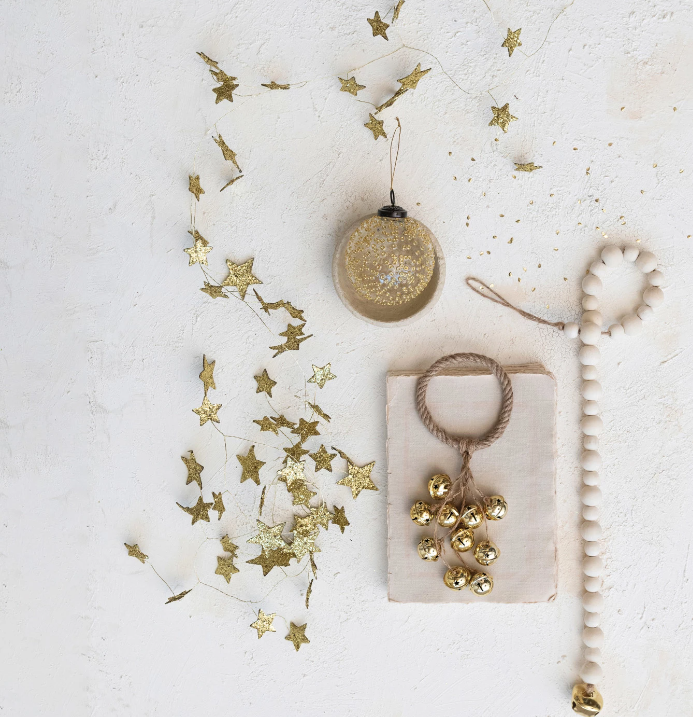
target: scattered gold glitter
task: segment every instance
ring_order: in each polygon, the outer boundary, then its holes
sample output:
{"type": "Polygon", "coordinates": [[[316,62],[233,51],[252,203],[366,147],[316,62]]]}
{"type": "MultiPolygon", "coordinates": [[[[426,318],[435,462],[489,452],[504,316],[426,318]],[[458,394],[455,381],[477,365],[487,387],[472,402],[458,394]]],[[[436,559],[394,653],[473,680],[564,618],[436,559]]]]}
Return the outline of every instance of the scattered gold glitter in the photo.
{"type": "Polygon", "coordinates": [[[188,472],[186,483],[186,486],[192,482],[196,482],[198,485],[200,490],[202,490],[202,486],[201,473],[204,467],[196,461],[193,450],[189,450],[190,457],[188,458],[181,456],[181,460],[186,464],[188,472]]]}
{"type": "Polygon", "coordinates": [[[239,265],[228,259],[226,261],[229,272],[229,274],[223,282],[223,286],[232,286],[237,288],[241,299],[244,300],[248,287],[254,284],[262,284],[262,281],[253,275],[252,271],[254,259],[250,259],[244,263],[239,265]]]}
{"type": "Polygon", "coordinates": [[[421,294],[429,283],[435,267],[435,254],[430,233],[423,224],[412,218],[395,219],[373,216],[362,221],[348,239],[346,251],[346,267],[348,276],[357,294],[362,298],[380,305],[392,306],[407,303],[421,294]]]}
{"type": "Polygon", "coordinates": [[[353,77],[346,79],[346,80],[340,77],[339,80],[341,84],[340,91],[349,93],[356,97],[358,92],[366,88],[366,86],[358,84],[355,78],[353,77]]]}
{"type": "Polygon", "coordinates": [[[264,613],[260,608],[258,612],[258,618],[249,626],[257,630],[258,639],[268,632],[277,632],[273,626],[273,621],[277,613],[268,614],[264,613]]]}
{"type": "Polygon", "coordinates": [[[216,387],[213,374],[216,361],[208,362],[205,355],[203,355],[203,369],[199,376],[200,380],[203,382],[204,388],[204,394],[206,395],[209,389],[216,389],[216,387]]]}
{"type": "Polygon", "coordinates": [[[261,420],[254,420],[253,422],[258,425],[263,432],[272,432],[276,435],[278,435],[278,428],[274,422],[268,416],[264,416],[261,420]]]}
{"type": "Polygon", "coordinates": [[[319,405],[312,403],[308,402],[308,406],[310,406],[316,414],[320,416],[324,421],[330,422],[331,417],[321,409],[319,405]]]}
{"type": "Polygon", "coordinates": [[[348,459],[348,475],[336,483],[351,488],[353,499],[357,498],[361,491],[365,489],[370,490],[379,490],[371,479],[370,475],[376,461],[374,461],[362,467],[357,466],[348,459]]]}
{"type": "Polygon", "coordinates": [[[252,537],[247,540],[248,543],[259,544],[263,549],[268,551],[286,548],[286,542],[281,535],[285,525],[285,523],[278,524],[273,526],[269,526],[257,519],[256,524],[258,532],[252,537]]]}
{"type": "Polygon", "coordinates": [[[191,525],[193,525],[200,520],[207,522],[211,522],[208,514],[213,505],[212,503],[205,503],[201,495],[196,504],[191,507],[185,507],[178,503],[177,504],[182,510],[192,516],[192,521],[191,525]]]}
{"type": "Polygon", "coordinates": [[[125,548],[126,546],[128,552],[128,556],[134,557],[144,564],[148,558],[148,555],[144,554],[139,548],[138,544],[130,545],[124,542],[125,548]]]}
{"type": "Polygon", "coordinates": [[[240,175],[232,179],[223,186],[220,190],[220,192],[225,190],[227,188],[232,185],[237,181],[244,177],[244,175],[240,175]]]}
{"type": "Polygon", "coordinates": [[[222,286],[213,285],[206,281],[204,283],[204,287],[199,289],[213,298],[227,298],[229,297],[225,294],[222,286]]]}
{"type": "Polygon", "coordinates": [[[269,82],[271,83],[262,83],[262,86],[268,89],[273,90],[290,90],[290,84],[279,84],[274,81],[269,82]]]}
{"type": "Polygon", "coordinates": [[[192,590],[193,589],[189,589],[182,592],[167,599],[166,604],[172,603],[180,600],[192,590]]]}
{"type": "Polygon", "coordinates": [[[509,103],[507,103],[500,108],[492,106],[491,108],[494,115],[493,119],[489,122],[489,126],[497,126],[501,128],[503,132],[507,132],[507,129],[511,121],[516,121],[518,118],[510,114],[509,109],[509,103]]]}
{"type": "Polygon", "coordinates": [[[266,463],[256,458],[254,445],[252,445],[245,456],[238,454],[236,456],[243,469],[240,481],[242,483],[249,479],[253,480],[258,485],[260,484],[259,469],[266,463]]]}
{"type": "Polygon", "coordinates": [[[312,364],[313,376],[308,379],[308,382],[317,384],[320,389],[324,388],[327,381],[337,378],[331,371],[331,363],[327,363],[324,367],[319,367],[312,364]]]}
{"type": "Polygon", "coordinates": [[[198,415],[200,419],[200,426],[204,425],[208,420],[218,424],[220,421],[217,415],[218,410],[222,407],[222,404],[212,404],[205,394],[201,407],[192,409],[192,411],[198,415]]]}
{"type": "Polygon", "coordinates": [[[223,576],[228,585],[233,574],[238,573],[239,569],[233,564],[235,557],[233,556],[217,556],[217,567],[214,573],[221,576],[223,576]]]}
{"type": "Polygon", "coordinates": [[[334,513],[332,517],[332,523],[340,527],[341,532],[343,535],[345,527],[349,526],[350,524],[346,517],[344,507],[333,506],[334,513]]]}
{"type": "Polygon", "coordinates": [[[213,504],[212,510],[218,512],[218,520],[221,520],[222,515],[225,511],[225,507],[223,501],[222,492],[216,493],[212,490],[213,504]]]}
{"type": "Polygon", "coordinates": [[[286,547],[267,551],[263,549],[260,555],[253,559],[246,561],[249,564],[253,564],[261,566],[263,571],[263,576],[266,576],[274,567],[285,567],[289,565],[291,557],[294,556],[286,547]]]}
{"type": "MultiPolygon", "coordinates": [[[[284,638],[287,640],[292,642],[297,652],[300,649],[301,645],[310,643],[309,639],[305,635],[305,631],[307,624],[305,624],[298,626],[291,622],[290,623],[290,629],[289,634],[284,638]]],[[[376,17],[379,15],[376,11],[376,17]]]]}
{"type": "MultiPolygon", "coordinates": [[[[399,17],[400,12],[404,3],[405,3],[405,0],[398,0],[398,2],[394,9],[393,16],[393,22],[395,22],[399,17]]],[[[674,111],[676,111],[676,108],[674,108],[674,111]]]]}
{"type": "Polygon", "coordinates": [[[224,159],[233,163],[236,168],[239,172],[243,172],[239,165],[237,161],[237,154],[231,149],[228,146],[220,134],[213,138],[216,144],[218,145],[222,152],[224,159]]]}
{"type": "Polygon", "coordinates": [[[271,399],[272,395],[272,388],[278,383],[271,379],[268,374],[266,369],[264,369],[261,375],[255,376],[254,377],[257,383],[256,393],[264,392],[264,393],[268,394],[271,399]]]}
{"type": "Polygon", "coordinates": [[[309,454],[315,463],[315,471],[325,470],[332,472],[331,462],[336,456],[336,454],[330,454],[326,449],[324,445],[321,445],[317,452],[309,454]]]}
{"type": "Polygon", "coordinates": [[[386,31],[389,25],[381,20],[380,16],[378,11],[376,11],[373,19],[367,19],[372,29],[373,37],[382,36],[385,40],[389,40],[387,36],[386,31]]]}
{"type": "Polygon", "coordinates": [[[516,171],[525,172],[532,172],[542,168],[542,166],[538,166],[531,162],[523,164],[519,163],[515,163],[515,167],[516,171]]]}
{"type": "Polygon", "coordinates": [[[508,49],[508,56],[511,57],[514,51],[518,47],[523,45],[519,38],[521,32],[521,28],[515,31],[511,31],[510,27],[507,30],[507,36],[501,46],[508,49]]]}
{"type": "Polygon", "coordinates": [[[387,135],[383,128],[383,121],[375,118],[373,114],[369,113],[369,122],[363,125],[370,130],[373,134],[373,138],[376,140],[381,136],[387,139],[387,135]]]}
{"type": "Polygon", "coordinates": [[[205,193],[200,184],[200,179],[199,175],[189,175],[189,191],[195,195],[197,201],[199,202],[200,195],[205,193]]]}

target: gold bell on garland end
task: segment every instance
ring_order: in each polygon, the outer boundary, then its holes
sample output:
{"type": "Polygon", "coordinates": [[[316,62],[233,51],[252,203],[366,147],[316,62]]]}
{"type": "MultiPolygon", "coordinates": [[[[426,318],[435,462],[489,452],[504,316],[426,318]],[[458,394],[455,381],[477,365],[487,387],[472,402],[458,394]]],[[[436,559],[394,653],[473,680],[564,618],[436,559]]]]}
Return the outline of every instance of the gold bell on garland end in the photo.
{"type": "Polygon", "coordinates": [[[427,561],[437,561],[440,555],[438,547],[434,539],[425,536],[418,544],[418,553],[421,558],[427,561]]]}
{"type": "Polygon", "coordinates": [[[445,474],[436,474],[428,481],[428,489],[431,496],[434,500],[440,500],[445,498],[449,492],[452,484],[452,482],[449,476],[445,474]]]}
{"type": "Polygon", "coordinates": [[[444,576],[444,584],[448,587],[455,590],[461,590],[469,584],[472,574],[468,568],[464,566],[456,566],[447,570],[444,576]]]}
{"type": "Polygon", "coordinates": [[[417,501],[412,507],[410,511],[411,519],[418,525],[424,527],[428,525],[433,518],[433,509],[429,504],[423,501],[417,501]]]}
{"type": "Polygon", "coordinates": [[[474,546],[475,539],[473,531],[467,528],[461,527],[453,532],[450,538],[451,546],[456,552],[461,553],[471,550],[474,546]]]}
{"type": "Polygon", "coordinates": [[[487,519],[496,521],[504,518],[507,513],[508,508],[507,503],[503,497],[499,495],[494,495],[485,499],[484,510],[487,519]]]}
{"type": "Polygon", "coordinates": [[[492,577],[482,572],[474,572],[470,582],[470,588],[473,593],[480,596],[487,595],[493,590],[493,581],[492,577]]]}
{"type": "Polygon", "coordinates": [[[484,514],[481,508],[478,504],[472,504],[465,506],[461,514],[460,521],[463,526],[470,529],[477,529],[482,525],[484,518],[484,514]]]}
{"type": "Polygon", "coordinates": [[[477,562],[481,565],[488,566],[496,562],[496,561],[500,556],[500,550],[491,540],[486,540],[478,543],[474,551],[474,555],[477,562]]]}
{"type": "Polygon", "coordinates": [[[587,716],[591,716],[598,715],[603,707],[603,698],[594,685],[581,683],[574,686],[572,694],[572,700],[571,704],[573,711],[580,715],[587,716]]]}
{"type": "Polygon", "coordinates": [[[459,511],[451,504],[444,504],[438,512],[437,521],[440,526],[446,528],[451,528],[459,521],[459,511]]]}

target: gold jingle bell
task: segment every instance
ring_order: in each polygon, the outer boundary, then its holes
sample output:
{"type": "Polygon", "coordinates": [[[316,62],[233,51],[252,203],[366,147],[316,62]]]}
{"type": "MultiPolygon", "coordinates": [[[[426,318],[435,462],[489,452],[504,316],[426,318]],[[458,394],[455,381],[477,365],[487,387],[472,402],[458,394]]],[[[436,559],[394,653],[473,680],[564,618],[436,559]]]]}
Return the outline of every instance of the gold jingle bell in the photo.
{"type": "Polygon", "coordinates": [[[480,527],[484,519],[484,515],[479,505],[477,504],[470,504],[465,507],[461,515],[461,523],[465,528],[474,529],[480,527]]]}
{"type": "Polygon", "coordinates": [[[451,546],[456,552],[461,553],[471,550],[474,546],[474,533],[469,528],[459,527],[451,536],[451,546]]]}
{"type": "Polygon", "coordinates": [[[507,503],[503,497],[499,495],[493,495],[486,499],[485,504],[485,515],[490,520],[500,520],[504,518],[508,509],[507,503]]]}
{"type": "Polygon", "coordinates": [[[445,585],[450,588],[456,590],[461,590],[469,584],[471,577],[471,572],[466,566],[456,566],[447,570],[444,576],[445,585]]]}
{"type": "Polygon", "coordinates": [[[472,576],[470,583],[470,588],[474,594],[481,596],[489,594],[493,588],[493,579],[485,573],[481,572],[475,572],[472,576]]]}
{"type": "Polygon", "coordinates": [[[459,511],[451,504],[445,504],[440,508],[437,519],[440,526],[450,528],[456,524],[459,518],[459,511]]]}
{"type": "Polygon", "coordinates": [[[490,540],[486,540],[478,543],[474,551],[475,558],[478,563],[484,566],[488,566],[494,563],[500,556],[500,551],[496,545],[490,540]]]}
{"type": "Polygon", "coordinates": [[[450,490],[452,482],[449,476],[445,474],[436,474],[428,481],[428,489],[431,496],[434,500],[440,500],[445,498],[450,490]]]}
{"type": "Polygon", "coordinates": [[[594,686],[581,683],[574,686],[572,693],[572,702],[571,704],[573,711],[580,715],[589,716],[598,715],[603,707],[603,697],[594,686]]]}
{"type": "Polygon", "coordinates": [[[433,518],[433,512],[430,505],[423,501],[417,501],[411,508],[410,513],[411,519],[417,524],[421,526],[427,526],[433,518]]]}
{"type": "Polygon", "coordinates": [[[437,561],[439,557],[438,547],[434,539],[425,536],[418,544],[418,551],[419,555],[423,560],[432,561],[437,561]]]}

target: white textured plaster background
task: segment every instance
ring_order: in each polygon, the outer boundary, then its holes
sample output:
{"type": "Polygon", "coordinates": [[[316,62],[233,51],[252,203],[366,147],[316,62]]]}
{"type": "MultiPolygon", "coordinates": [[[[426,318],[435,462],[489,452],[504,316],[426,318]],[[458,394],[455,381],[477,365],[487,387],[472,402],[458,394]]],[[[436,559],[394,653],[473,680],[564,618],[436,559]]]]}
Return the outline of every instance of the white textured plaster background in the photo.
{"type": "MultiPolygon", "coordinates": [[[[469,272],[486,279],[528,309],[556,319],[578,316],[581,276],[605,241],[640,242],[658,255],[667,278],[666,303],[639,338],[603,343],[605,583],[605,716],[693,716],[693,688],[691,310],[693,8],[684,0],[578,0],[555,22],[545,46],[529,60],[499,48],[507,27],[522,27],[523,50],[534,52],[563,3],[490,2],[492,15],[481,1],[407,0],[389,43],[372,37],[366,20],[378,6],[354,2],[153,0],[24,2],[6,0],[2,5],[2,260],[0,560],[0,713],[13,717],[206,714],[394,717],[462,711],[485,717],[556,717],[570,713],[569,694],[581,661],[578,344],[478,298],[462,282],[469,272]],[[386,599],[385,376],[389,369],[418,369],[451,351],[480,351],[508,363],[540,361],[557,377],[559,596],[554,603],[530,605],[390,605],[386,599]],[[202,538],[232,532],[258,495],[252,484],[239,485],[233,458],[224,480],[219,436],[190,413],[202,395],[197,377],[202,352],[217,360],[217,393],[226,432],[244,435],[264,408],[251,376],[266,366],[290,383],[275,403],[288,409],[312,362],[331,362],[337,376],[318,397],[335,418],[329,438],[362,462],[375,458],[378,491],[353,499],[326,476],[325,493],[347,509],[351,528],[321,537],[320,571],[308,613],[303,606],[304,581],[284,582],[260,606],[307,625],[311,643],[295,654],[279,620],[276,635],[254,636],[252,608],[201,586],[176,605],[163,606],[168,592],[150,571],[126,555],[122,543],[137,541],[178,591],[195,582],[194,569],[223,587],[213,572],[217,547],[202,538]],[[329,271],[333,245],[345,226],[387,200],[387,144],[364,131],[368,107],[339,91],[335,76],[405,43],[433,52],[471,96],[464,95],[421,52],[403,51],[357,73],[368,98],[380,103],[419,60],[434,71],[385,115],[389,133],[398,114],[405,128],[397,180],[398,199],[435,232],[445,251],[449,272],[442,300],[424,321],[389,331],[357,321],[338,301],[329,271]],[[187,265],[188,173],[195,166],[208,190],[198,208],[197,225],[214,247],[209,263],[221,277],[224,257],[255,259],[269,299],[285,297],[306,310],[314,337],[298,352],[270,361],[264,329],[233,301],[212,301],[199,291],[201,274],[187,265]],[[220,523],[189,525],[174,503],[192,497],[179,456],[191,447],[205,466],[206,490],[230,487],[239,496],[220,523]],[[196,51],[215,57],[248,95],[261,82],[324,78],[302,88],[213,105],[212,82],[196,51]],[[223,195],[214,190],[227,178],[218,148],[203,133],[223,114],[219,126],[247,175],[223,195]],[[491,101],[484,89],[498,85],[493,94],[519,117],[506,136],[488,125],[491,101]],[[541,172],[512,176],[512,160],[541,163],[541,172]]],[[[626,270],[604,291],[607,322],[636,301],[643,278],[626,270]]],[[[238,581],[238,593],[258,600],[266,593],[257,568],[252,580],[238,581]]],[[[231,454],[248,446],[230,440],[231,454]]]]}

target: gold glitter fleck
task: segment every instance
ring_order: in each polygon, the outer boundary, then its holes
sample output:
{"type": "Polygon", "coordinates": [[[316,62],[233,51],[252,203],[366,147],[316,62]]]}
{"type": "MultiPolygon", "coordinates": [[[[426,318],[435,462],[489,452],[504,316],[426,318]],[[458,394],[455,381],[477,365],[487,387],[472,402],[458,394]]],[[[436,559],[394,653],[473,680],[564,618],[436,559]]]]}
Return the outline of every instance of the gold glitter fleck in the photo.
{"type": "Polygon", "coordinates": [[[172,603],[180,600],[188,594],[193,589],[189,589],[182,592],[167,599],[166,604],[172,603]]]}
{"type": "Polygon", "coordinates": [[[232,185],[237,181],[244,177],[244,175],[240,175],[228,181],[220,190],[220,192],[224,191],[227,188],[232,185]]]}
{"type": "Polygon", "coordinates": [[[536,165],[532,162],[527,163],[514,163],[516,171],[525,172],[532,172],[540,169],[543,167],[540,165],[536,165]]]}

